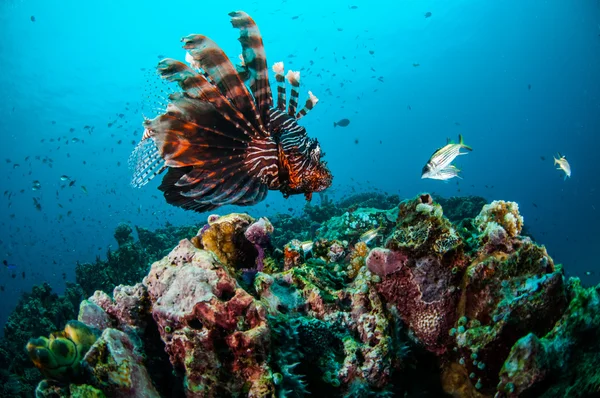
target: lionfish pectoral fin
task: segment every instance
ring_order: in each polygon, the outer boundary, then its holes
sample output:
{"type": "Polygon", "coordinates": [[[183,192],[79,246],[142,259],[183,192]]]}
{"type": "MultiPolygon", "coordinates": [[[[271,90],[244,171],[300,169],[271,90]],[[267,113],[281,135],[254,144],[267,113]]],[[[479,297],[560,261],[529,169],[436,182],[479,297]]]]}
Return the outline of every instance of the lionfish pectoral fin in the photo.
{"type": "Polygon", "coordinates": [[[129,166],[135,171],[132,177],[131,186],[138,188],[144,186],[155,177],[163,172],[166,168],[164,161],[160,154],[154,141],[150,138],[145,138],[136,146],[129,159],[129,166]]]}

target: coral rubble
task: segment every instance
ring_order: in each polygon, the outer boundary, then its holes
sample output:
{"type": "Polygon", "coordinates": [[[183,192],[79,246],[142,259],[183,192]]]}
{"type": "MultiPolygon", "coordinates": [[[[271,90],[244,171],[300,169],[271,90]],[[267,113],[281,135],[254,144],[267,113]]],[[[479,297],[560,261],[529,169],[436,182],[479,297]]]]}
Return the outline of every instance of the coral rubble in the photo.
{"type": "MultiPolygon", "coordinates": [[[[299,397],[452,396],[456,397],[587,396],[600,393],[600,325],[598,288],[582,288],[577,279],[568,279],[542,246],[522,234],[524,221],[516,203],[500,201],[484,204],[479,198],[453,199],[444,202],[453,209],[452,219],[445,218],[442,206],[429,193],[391,205],[386,198],[358,198],[370,207],[356,207],[354,202],[336,208],[327,198],[307,212],[315,219],[298,227],[299,235],[287,234],[285,243],[277,226],[295,219],[289,217],[272,222],[242,214],[210,216],[206,225],[152,264],[140,283],[116,286],[111,295],[98,290],[80,304],[78,331],[90,330],[95,339],[67,360],[70,372],[58,372],[42,365],[73,354],[43,339],[32,339],[29,351],[48,379],[38,384],[37,396],[78,396],[299,397]],[[360,236],[375,227],[381,236],[367,241],[360,236]],[[386,208],[371,207],[378,201],[386,208]]],[[[70,347],[79,347],[70,322],[64,332],[52,335],[70,347]]],[[[124,250],[138,244],[129,238],[130,231],[121,226],[115,236],[124,250]]]]}

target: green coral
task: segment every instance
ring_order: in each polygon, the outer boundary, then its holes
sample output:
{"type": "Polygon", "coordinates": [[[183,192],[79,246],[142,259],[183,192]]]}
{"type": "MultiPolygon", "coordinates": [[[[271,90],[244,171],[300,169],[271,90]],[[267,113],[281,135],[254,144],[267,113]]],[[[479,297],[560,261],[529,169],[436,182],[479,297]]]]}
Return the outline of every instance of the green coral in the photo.
{"type": "Polygon", "coordinates": [[[4,336],[0,341],[0,369],[4,370],[0,375],[0,383],[3,387],[0,391],[0,396],[31,396],[42,376],[40,372],[34,367],[23,348],[32,335],[47,335],[53,331],[61,329],[68,320],[76,318],[80,302],[83,298],[83,292],[78,285],[67,282],[65,293],[61,296],[57,295],[47,283],[33,287],[30,293],[24,294],[14,311],[9,317],[4,327],[4,336]]]}
{"type": "Polygon", "coordinates": [[[583,288],[578,278],[571,278],[568,287],[571,296],[571,300],[567,309],[561,318],[548,333],[541,337],[532,332],[515,343],[500,372],[501,382],[498,389],[501,393],[499,397],[532,394],[541,397],[585,397],[596,395],[600,389],[600,286],[583,288]],[[551,379],[552,383],[542,382],[551,379]],[[545,376],[542,380],[539,375],[545,376]]]}

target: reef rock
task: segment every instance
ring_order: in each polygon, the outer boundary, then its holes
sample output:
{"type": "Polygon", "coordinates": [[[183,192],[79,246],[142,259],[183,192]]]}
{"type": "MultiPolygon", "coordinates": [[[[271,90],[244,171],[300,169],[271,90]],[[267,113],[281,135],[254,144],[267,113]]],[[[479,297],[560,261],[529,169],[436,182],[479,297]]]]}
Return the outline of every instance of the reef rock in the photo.
{"type": "Polygon", "coordinates": [[[150,273],[144,280],[152,305],[152,315],[158,326],[166,350],[175,369],[184,370],[186,394],[191,397],[215,397],[238,393],[245,390],[250,397],[264,396],[274,389],[266,361],[269,342],[269,332],[264,306],[241,288],[213,253],[195,248],[189,240],[183,240],[175,250],[182,261],[174,264],[168,257],[153,264],[150,273]]]}
{"type": "Polygon", "coordinates": [[[160,397],[153,384],[144,365],[143,356],[136,352],[136,348],[128,335],[118,330],[109,328],[104,331],[101,336],[87,352],[83,360],[88,372],[91,376],[93,386],[99,388],[109,397],[141,397],[156,398],[160,397]]]}
{"type": "Polygon", "coordinates": [[[386,242],[386,249],[375,248],[371,251],[366,261],[368,268],[383,279],[375,288],[385,298],[386,302],[394,304],[404,321],[417,338],[428,350],[437,354],[444,354],[448,347],[448,331],[455,322],[460,280],[459,271],[465,267],[466,262],[461,247],[461,240],[450,222],[444,218],[441,207],[434,203],[430,195],[425,194],[411,201],[405,201],[400,204],[397,226],[386,242]]]}

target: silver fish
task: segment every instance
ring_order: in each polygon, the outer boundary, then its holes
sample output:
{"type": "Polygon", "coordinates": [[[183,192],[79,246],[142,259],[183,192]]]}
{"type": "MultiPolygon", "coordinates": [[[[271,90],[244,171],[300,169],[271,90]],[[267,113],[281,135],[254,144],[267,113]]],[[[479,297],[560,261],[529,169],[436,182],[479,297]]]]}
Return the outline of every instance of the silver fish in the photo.
{"type": "Polygon", "coordinates": [[[432,155],[427,163],[422,170],[422,179],[427,178],[439,179],[440,178],[431,177],[436,175],[449,166],[457,156],[467,154],[459,151],[463,148],[471,152],[472,148],[464,144],[463,136],[459,134],[459,143],[457,144],[450,142],[445,146],[435,151],[432,155]]]}
{"type": "Polygon", "coordinates": [[[439,180],[448,180],[455,177],[463,179],[457,174],[461,171],[456,167],[457,166],[451,165],[434,174],[430,174],[427,178],[439,180]]]}
{"type": "Polygon", "coordinates": [[[566,181],[566,179],[571,177],[571,167],[567,160],[565,156],[561,156],[560,154],[561,153],[557,154],[558,158],[554,157],[554,165],[558,165],[557,171],[558,170],[562,170],[565,174],[564,178],[566,181]]]}
{"type": "Polygon", "coordinates": [[[302,249],[305,255],[312,250],[314,243],[313,241],[302,241],[304,242],[300,242],[300,246],[302,249]]]}
{"type": "Polygon", "coordinates": [[[378,236],[379,236],[379,231],[381,230],[381,226],[377,228],[371,229],[365,232],[360,236],[358,241],[367,244],[378,236]]]}

